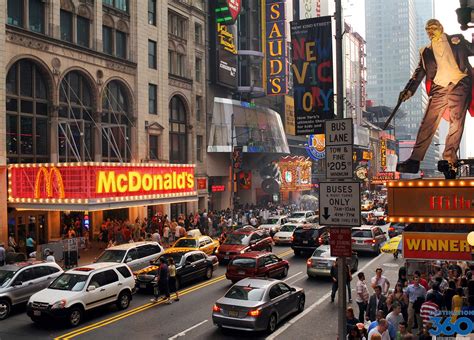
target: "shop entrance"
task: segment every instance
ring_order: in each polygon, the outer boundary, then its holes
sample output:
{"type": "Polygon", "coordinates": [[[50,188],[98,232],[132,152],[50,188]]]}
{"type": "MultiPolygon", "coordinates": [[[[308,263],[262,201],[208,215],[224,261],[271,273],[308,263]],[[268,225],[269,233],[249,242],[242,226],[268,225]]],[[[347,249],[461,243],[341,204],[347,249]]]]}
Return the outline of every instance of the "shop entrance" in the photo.
{"type": "Polygon", "coordinates": [[[10,236],[12,233],[18,245],[20,252],[26,252],[26,238],[30,234],[37,244],[42,244],[47,242],[47,214],[42,212],[26,211],[18,211],[14,210],[8,213],[8,232],[10,236]]]}

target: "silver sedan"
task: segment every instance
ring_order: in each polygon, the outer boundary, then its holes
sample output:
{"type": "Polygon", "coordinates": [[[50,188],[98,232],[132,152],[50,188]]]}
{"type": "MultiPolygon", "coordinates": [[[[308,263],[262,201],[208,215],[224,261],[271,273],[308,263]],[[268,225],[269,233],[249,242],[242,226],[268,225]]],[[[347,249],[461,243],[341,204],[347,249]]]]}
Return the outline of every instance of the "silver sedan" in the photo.
{"type": "Polygon", "coordinates": [[[303,288],[291,287],[282,281],[269,279],[246,278],[238,282],[229,289],[226,294],[215,303],[212,315],[213,323],[220,328],[226,328],[250,331],[260,331],[265,330],[269,333],[273,332],[276,328],[278,323],[293,313],[303,311],[305,303],[305,296],[303,288]]]}

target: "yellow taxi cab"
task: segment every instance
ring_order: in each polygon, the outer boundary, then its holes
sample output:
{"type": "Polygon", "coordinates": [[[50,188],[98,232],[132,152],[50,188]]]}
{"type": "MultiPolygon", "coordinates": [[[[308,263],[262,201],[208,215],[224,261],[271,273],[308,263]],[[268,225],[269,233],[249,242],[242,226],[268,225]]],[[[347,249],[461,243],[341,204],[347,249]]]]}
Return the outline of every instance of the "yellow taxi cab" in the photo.
{"type": "Polygon", "coordinates": [[[215,240],[208,236],[202,235],[200,236],[192,237],[188,236],[180,238],[169,248],[164,252],[167,254],[175,252],[179,252],[195,250],[200,250],[209,255],[213,255],[219,246],[219,241],[215,240]]]}

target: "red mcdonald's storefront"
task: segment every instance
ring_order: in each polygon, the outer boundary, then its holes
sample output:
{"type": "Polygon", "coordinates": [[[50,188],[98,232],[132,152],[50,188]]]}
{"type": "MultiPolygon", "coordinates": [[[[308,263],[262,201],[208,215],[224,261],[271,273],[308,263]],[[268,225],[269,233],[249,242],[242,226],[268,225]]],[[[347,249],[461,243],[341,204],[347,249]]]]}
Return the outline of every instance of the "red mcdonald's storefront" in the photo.
{"type": "Polygon", "coordinates": [[[133,212],[130,217],[145,216],[146,207],[151,206],[197,201],[197,194],[195,180],[195,164],[115,163],[82,162],[84,163],[31,164],[14,164],[8,166],[8,189],[9,233],[13,232],[18,239],[22,239],[28,233],[33,233],[37,238],[37,242],[41,243],[60,237],[60,213],[80,212],[92,218],[92,234],[97,233],[104,213],[112,209],[121,209],[133,212]]]}

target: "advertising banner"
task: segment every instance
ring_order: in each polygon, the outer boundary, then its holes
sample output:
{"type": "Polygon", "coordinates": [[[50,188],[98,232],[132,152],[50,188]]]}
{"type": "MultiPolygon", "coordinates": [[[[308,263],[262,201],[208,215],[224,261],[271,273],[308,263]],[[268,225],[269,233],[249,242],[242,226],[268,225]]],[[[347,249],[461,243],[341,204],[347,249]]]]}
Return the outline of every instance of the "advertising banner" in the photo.
{"type": "Polygon", "coordinates": [[[235,88],[237,84],[237,58],[236,35],[236,29],[235,25],[226,25],[218,23],[216,25],[217,36],[216,43],[216,83],[231,88],[235,88]]]}
{"type": "Polygon", "coordinates": [[[293,97],[289,96],[285,96],[285,131],[287,135],[295,135],[295,118],[294,105],[294,101],[293,97]]]}
{"type": "Polygon", "coordinates": [[[321,14],[321,0],[299,0],[299,19],[306,19],[320,16],[321,14]]]}
{"type": "Polygon", "coordinates": [[[316,127],[321,120],[334,119],[334,97],[333,74],[331,17],[328,16],[291,22],[292,60],[293,82],[293,87],[295,107],[296,135],[307,135],[316,133],[316,127]]]}
{"type": "Polygon", "coordinates": [[[265,0],[265,19],[264,26],[265,38],[264,38],[266,66],[266,95],[284,95],[288,92],[287,83],[287,74],[288,74],[286,57],[286,45],[285,0],[265,0]]]}
{"type": "Polygon", "coordinates": [[[34,203],[56,203],[101,202],[135,200],[141,200],[153,198],[178,197],[195,195],[195,166],[191,164],[153,164],[99,163],[88,162],[86,163],[29,164],[13,165],[9,166],[9,202],[34,203]]]}
{"type": "Polygon", "coordinates": [[[420,259],[437,260],[450,260],[471,261],[474,248],[469,245],[466,233],[434,233],[412,232],[403,232],[403,257],[406,259],[420,259]]]}

